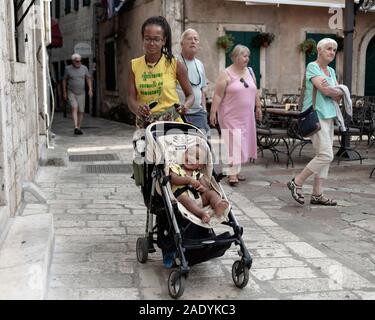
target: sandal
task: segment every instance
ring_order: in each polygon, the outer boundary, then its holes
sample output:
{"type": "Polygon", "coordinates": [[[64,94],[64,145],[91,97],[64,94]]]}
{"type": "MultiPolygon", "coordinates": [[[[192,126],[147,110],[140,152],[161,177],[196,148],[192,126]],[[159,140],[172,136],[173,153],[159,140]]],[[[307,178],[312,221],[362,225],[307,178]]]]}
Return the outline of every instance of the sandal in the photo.
{"type": "Polygon", "coordinates": [[[337,201],[333,199],[329,198],[323,194],[317,196],[312,194],[310,203],[312,204],[330,206],[335,206],[337,205],[337,201]]]}
{"type": "Polygon", "coordinates": [[[245,176],[241,175],[237,175],[238,182],[239,181],[246,181],[247,179],[245,176]]]}
{"type": "Polygon", "coordinates": [[[297,185],[295,182],[295,178],[294,178],[289,182],[288,181],[287,186],[291,192],[293,199],[299,203],[300,204],[304,204],[304,196],[301,191],[302,190],[302,186],[297,185]]]}
{"type": "Polygon", "coordinates": [[[239,180],[237,179],[229,178],[228,176],[228,184],[231,186],[237,186],[239,182],[239,180]]]}

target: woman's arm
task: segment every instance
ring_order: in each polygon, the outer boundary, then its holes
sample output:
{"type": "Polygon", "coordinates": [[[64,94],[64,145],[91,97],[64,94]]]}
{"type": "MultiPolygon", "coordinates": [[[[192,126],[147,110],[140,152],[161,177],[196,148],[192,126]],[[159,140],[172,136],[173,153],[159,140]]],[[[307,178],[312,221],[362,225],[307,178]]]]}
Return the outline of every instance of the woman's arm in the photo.
{"type": "Polygon", "coordinates": [[[189,81],[186,67],[179,61],[177,59],[177,65],[176,76],[179,83],[183,91],[185,96],[185,100],[183,104],[180,109],[182,114],[186,114],[189,108],[193,105],[194,101],[194,97],[193,93],[192,88],[189,81]]]}
{"type": "Polygon", "coordinates": [[[216,126],[217,122],[217,116],[216,114],[218,110],[220,104],[225,94],[225,90],[228,82],[229,81],[228,76],[224,70],[223,72],[221,72],[218,78],[218,80],[216,84],[210,112],[210,123],[214,126],[216,126]]]}
{"type": "Polygon", "coordinates": [[[140,117],[148,116],[150,114],[150,110],[148,106],[146,105],[141,105],[137,100],[137,93],[135,83],[135,79],[134,74],[132,70],[131,61],[129,64],[128,81],[127,92],[127,96],[128,108],[136,115],[140,117]]]}
{"type": "Polygon", "coordinates": [[[339,89],[329,86],[328,82],[327,81],[324,77],[320,76],[316,76],[312,78],[311,79],[311,80],[313,84],[321,93],[334,99],[339,98],[343,95],[343,92],[339,89]]]}

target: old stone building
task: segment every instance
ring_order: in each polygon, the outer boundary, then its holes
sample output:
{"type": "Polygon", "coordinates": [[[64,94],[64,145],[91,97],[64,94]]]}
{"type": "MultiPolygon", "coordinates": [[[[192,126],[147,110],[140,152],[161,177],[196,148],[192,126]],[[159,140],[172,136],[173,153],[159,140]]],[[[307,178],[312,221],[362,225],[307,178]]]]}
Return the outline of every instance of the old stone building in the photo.
{"type": "Polygon", "coordinates": [[[41,0],[24,2],[15,0],[5,2],[0,8],[0,141],[0,240],[5,236],[8,223],[12,217],[16,216],[22,201],[22,194],[25,183],[33,181],[41,157],[46,149],[46,126],[48,119],[47,94],[47,71],[45,61],[45,47],[50,38],[49,25],[49,2],[41,0]]]}
{"type": "MultiPolygon", "coordinates": [[[[230,63],[227,53],[215,44],[220,36],[231,34],[237,43],[241,43],[250,47],[252,55],[250,63],[257,75],[259,88],[273,89],[280,95],[284,93],[298,93],[302,81],[306,63],[312,58],[300,50],[299,45],[308,38],[318,40],[327,36],[339,39],[344,35],[342,21],[345,0],[318,1],[314,0],[309,1],[221,0],[191,0],[187,1],[177,0],[138,0],[131,7],[121,12],[116,18],[103,20],[99,25],[99,40],[100,82],[104,84],[101,89],[101,110],[106,113],[109,108],[118,105],[126,105],[126,85],[129,60],[143,54],[140,30],[144,20],[153,15],[164,15],[170,23],[173,34],[174,53],[179,53],[179,40],[181,32],[190,26],[199,32],[201,50],[198,57],[205,64],[207,77],[209,81],[207,96],[211,98],[218,73],[230,63]],[[274,34],[274,41],[268,46],[255,46],[253,40],[261,32],[274,34]],[[115,61],[115,67],[106,61],[115,61]],[[111,85],[104,85],[107,81],[111,85]]],[[[354,35],[353,56],[352,93],[359,95],[375,95],[375,60],[375,14],[373,10],[368,12],[358,11],[356,18],[356,27],[354,35]]],[[[343,51],[337,53],[335,66],[339,81],[343,81],[343,51]]]]}

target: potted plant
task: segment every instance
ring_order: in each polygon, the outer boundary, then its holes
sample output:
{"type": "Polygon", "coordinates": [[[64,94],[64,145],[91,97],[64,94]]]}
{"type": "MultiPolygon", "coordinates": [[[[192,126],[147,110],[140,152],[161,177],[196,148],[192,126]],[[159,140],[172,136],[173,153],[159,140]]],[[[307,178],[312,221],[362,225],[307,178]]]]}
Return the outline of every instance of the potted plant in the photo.
{"type": "Polygon", "coordinates": [[[268,47],[274,40],[275,36],[273,33],[263,32],[259,32],[252,40],[252,46],[255,47],[259,47],[263,46],[264,47],[268,47]]]}
{"type": "Polygon", "coordinates": [[[227,34],[222,36],[221,36],[217,38],[216,44],[219,49],[223,49],[226,51],[228,51],[234,44],[234,38],[231,34],[227,34]]]}
{"type": "Polygon", "coordinates": [[[315,54],[317,53],[317,50],[316,41],[313,39],[310,38],[303,41],[303,42],[299,44],[299,47],[301,51],[308,55],[315,54]]]}

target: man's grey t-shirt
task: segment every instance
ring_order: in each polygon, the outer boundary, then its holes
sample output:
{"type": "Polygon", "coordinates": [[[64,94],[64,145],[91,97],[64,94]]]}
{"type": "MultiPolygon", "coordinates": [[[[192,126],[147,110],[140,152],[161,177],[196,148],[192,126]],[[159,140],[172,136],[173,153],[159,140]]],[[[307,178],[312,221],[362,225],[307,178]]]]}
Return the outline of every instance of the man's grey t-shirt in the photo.
{"type": "Polygon", "coordinates": [[[82,65],[78,68],[77,68],[72,65],[70,65],[65,68],[64,79],[65,79],[67,80],[67,84],[68,90],[72,92],[77,95],[80,95],[85,93],[85,77],[91,77],[88,70],[86,66],[82,65]]]}
{"type": "MultiPolygon", "coordinates": [[[[188,72],[188,77],[190,81],[192,87],[195,100],[194,103],[189,110],[187,114],[193,114],[199,112],[203,108],[201,104],[202,98],[202,88],[206,87],[206,81],[205,70],[203,65],[201,61],[197,59],[189,60],[185,59],[185,62],[179,54],[177,57],[180,61],[186,65],[188,72]]],[[[185,100],[185,96],[182,89],[178,83],[177,87],[177,91],[180,101],[181,105],[185,100]]]]}

